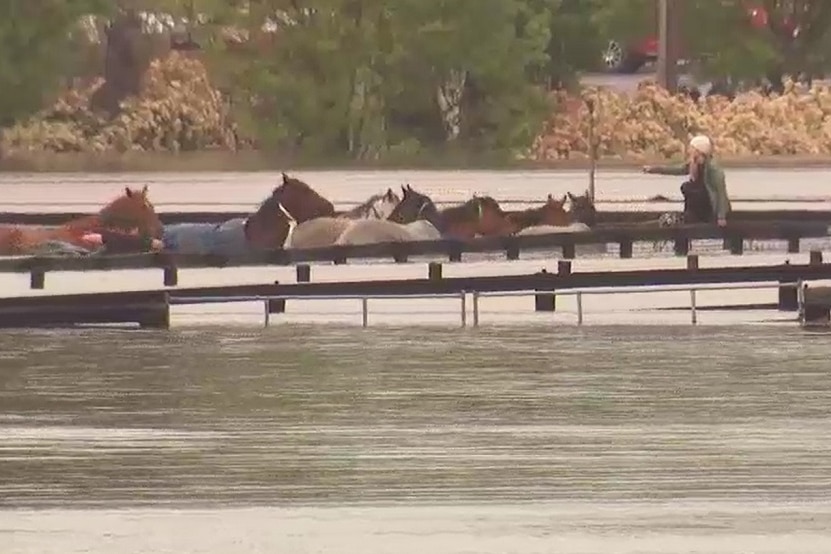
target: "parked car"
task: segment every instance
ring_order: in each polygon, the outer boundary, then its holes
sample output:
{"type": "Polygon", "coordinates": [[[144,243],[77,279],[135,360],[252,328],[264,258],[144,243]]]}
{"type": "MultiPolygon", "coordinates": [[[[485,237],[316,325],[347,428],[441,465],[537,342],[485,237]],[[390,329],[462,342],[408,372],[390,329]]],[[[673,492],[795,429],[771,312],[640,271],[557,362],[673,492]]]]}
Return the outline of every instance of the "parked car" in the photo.
{"type": "MultiPolygon", "coordinates": [[[[617,40],[610,40],[602,54],[603,64],[606,69],[611,72],[632,74],[636,72],[647,63],[656,61],[658,57],[659,45],[659,40],[657,36],[650,36],[625,43],[617,40]]],[[[749,21],[754,29],[763,29],[769,27],[769,17],[767,12],[763,7],[751,6],[748,10],[749,21]]],[[[784,30],[795,38],[798,34],[799,30],[789,18],[783,22],[784,30]]]]}

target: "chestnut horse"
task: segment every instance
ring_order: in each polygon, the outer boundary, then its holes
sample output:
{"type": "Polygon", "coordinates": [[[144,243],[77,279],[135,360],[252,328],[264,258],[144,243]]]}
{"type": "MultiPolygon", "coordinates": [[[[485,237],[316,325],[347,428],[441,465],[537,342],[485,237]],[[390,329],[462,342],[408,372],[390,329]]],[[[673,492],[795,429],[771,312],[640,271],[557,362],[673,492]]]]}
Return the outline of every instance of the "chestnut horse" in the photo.
{"type": "Polygon", "coordinates": [[[564,209],[568,196],[564,196],[559,200],[549,194],[545,203],[539,207],[508,213],[507,217],[513,223],[516,235],[534,235],[555,233],[588,231],[589,227],[581,222],[572,222],[572,214],[564,209]]]}
{"type": "Polygon", "coordinates": [[[161,238],[163,230],[163,226],[152,204],[148,198],[148,186],[140,190],[134,190],[126,187],[123,195],[110,202],[97,214],[82,217],[59,226],[0,225],[0,255],[21,255],[32,251],[45,242],[59,242],[83,248],[87,246],[84,236],[90,233],[96,233],[106,230],[129,232],[137,231],[153,238],[161,238]]]}

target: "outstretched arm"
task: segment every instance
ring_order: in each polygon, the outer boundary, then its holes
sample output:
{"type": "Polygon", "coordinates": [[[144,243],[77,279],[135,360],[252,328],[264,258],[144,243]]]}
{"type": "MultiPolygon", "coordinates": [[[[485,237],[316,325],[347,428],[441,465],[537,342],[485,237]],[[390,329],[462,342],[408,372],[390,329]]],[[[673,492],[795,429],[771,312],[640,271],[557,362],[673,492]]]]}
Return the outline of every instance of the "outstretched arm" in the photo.
{"type": "Polygon", "coordinates": [[[645,166],[643,169],[644,173],[651,174],[678,176],[689,175],[689,164],[682,164],[684,165],[670,166],[645,166]]]}

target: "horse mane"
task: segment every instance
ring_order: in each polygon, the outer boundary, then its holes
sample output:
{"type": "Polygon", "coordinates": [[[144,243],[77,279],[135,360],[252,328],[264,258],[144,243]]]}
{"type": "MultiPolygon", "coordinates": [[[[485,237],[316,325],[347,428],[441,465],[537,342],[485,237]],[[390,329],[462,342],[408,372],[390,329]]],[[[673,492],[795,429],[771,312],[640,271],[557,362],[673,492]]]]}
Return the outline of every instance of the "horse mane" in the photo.
{"type": "Polygon", "coordinates": [[[360,214],[369,211],[376,202],[381,199],[386,195],[382,193],[378,193],[371,196],[364,202],[346,212],[347,214],[352,215],[360,214]]]}

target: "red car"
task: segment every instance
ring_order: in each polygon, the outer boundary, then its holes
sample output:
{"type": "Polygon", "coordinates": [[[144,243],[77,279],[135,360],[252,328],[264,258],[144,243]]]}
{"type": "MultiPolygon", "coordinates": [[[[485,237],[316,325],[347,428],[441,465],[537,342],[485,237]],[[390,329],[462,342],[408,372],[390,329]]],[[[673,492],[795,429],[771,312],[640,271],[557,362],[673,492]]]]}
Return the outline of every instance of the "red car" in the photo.
{"type": "MultiPolygon", "coordinates": [[[[625,45],[615,40],[610,40],[603,54],[603,64],[610,71],[621,73],[635,73],[648,62],[657,61],[659,48],[659,39],[654,36],[637,40],[625,45]]],[[[754,29],[763,29],[769,27],[769,17],[765,9],[760,7],[748,7],[748,13],[750,22],[754,29]]],[[[798,35],[798,29],[788,17],[783,23],[784,29],[794,37],[798,35]]]]}

